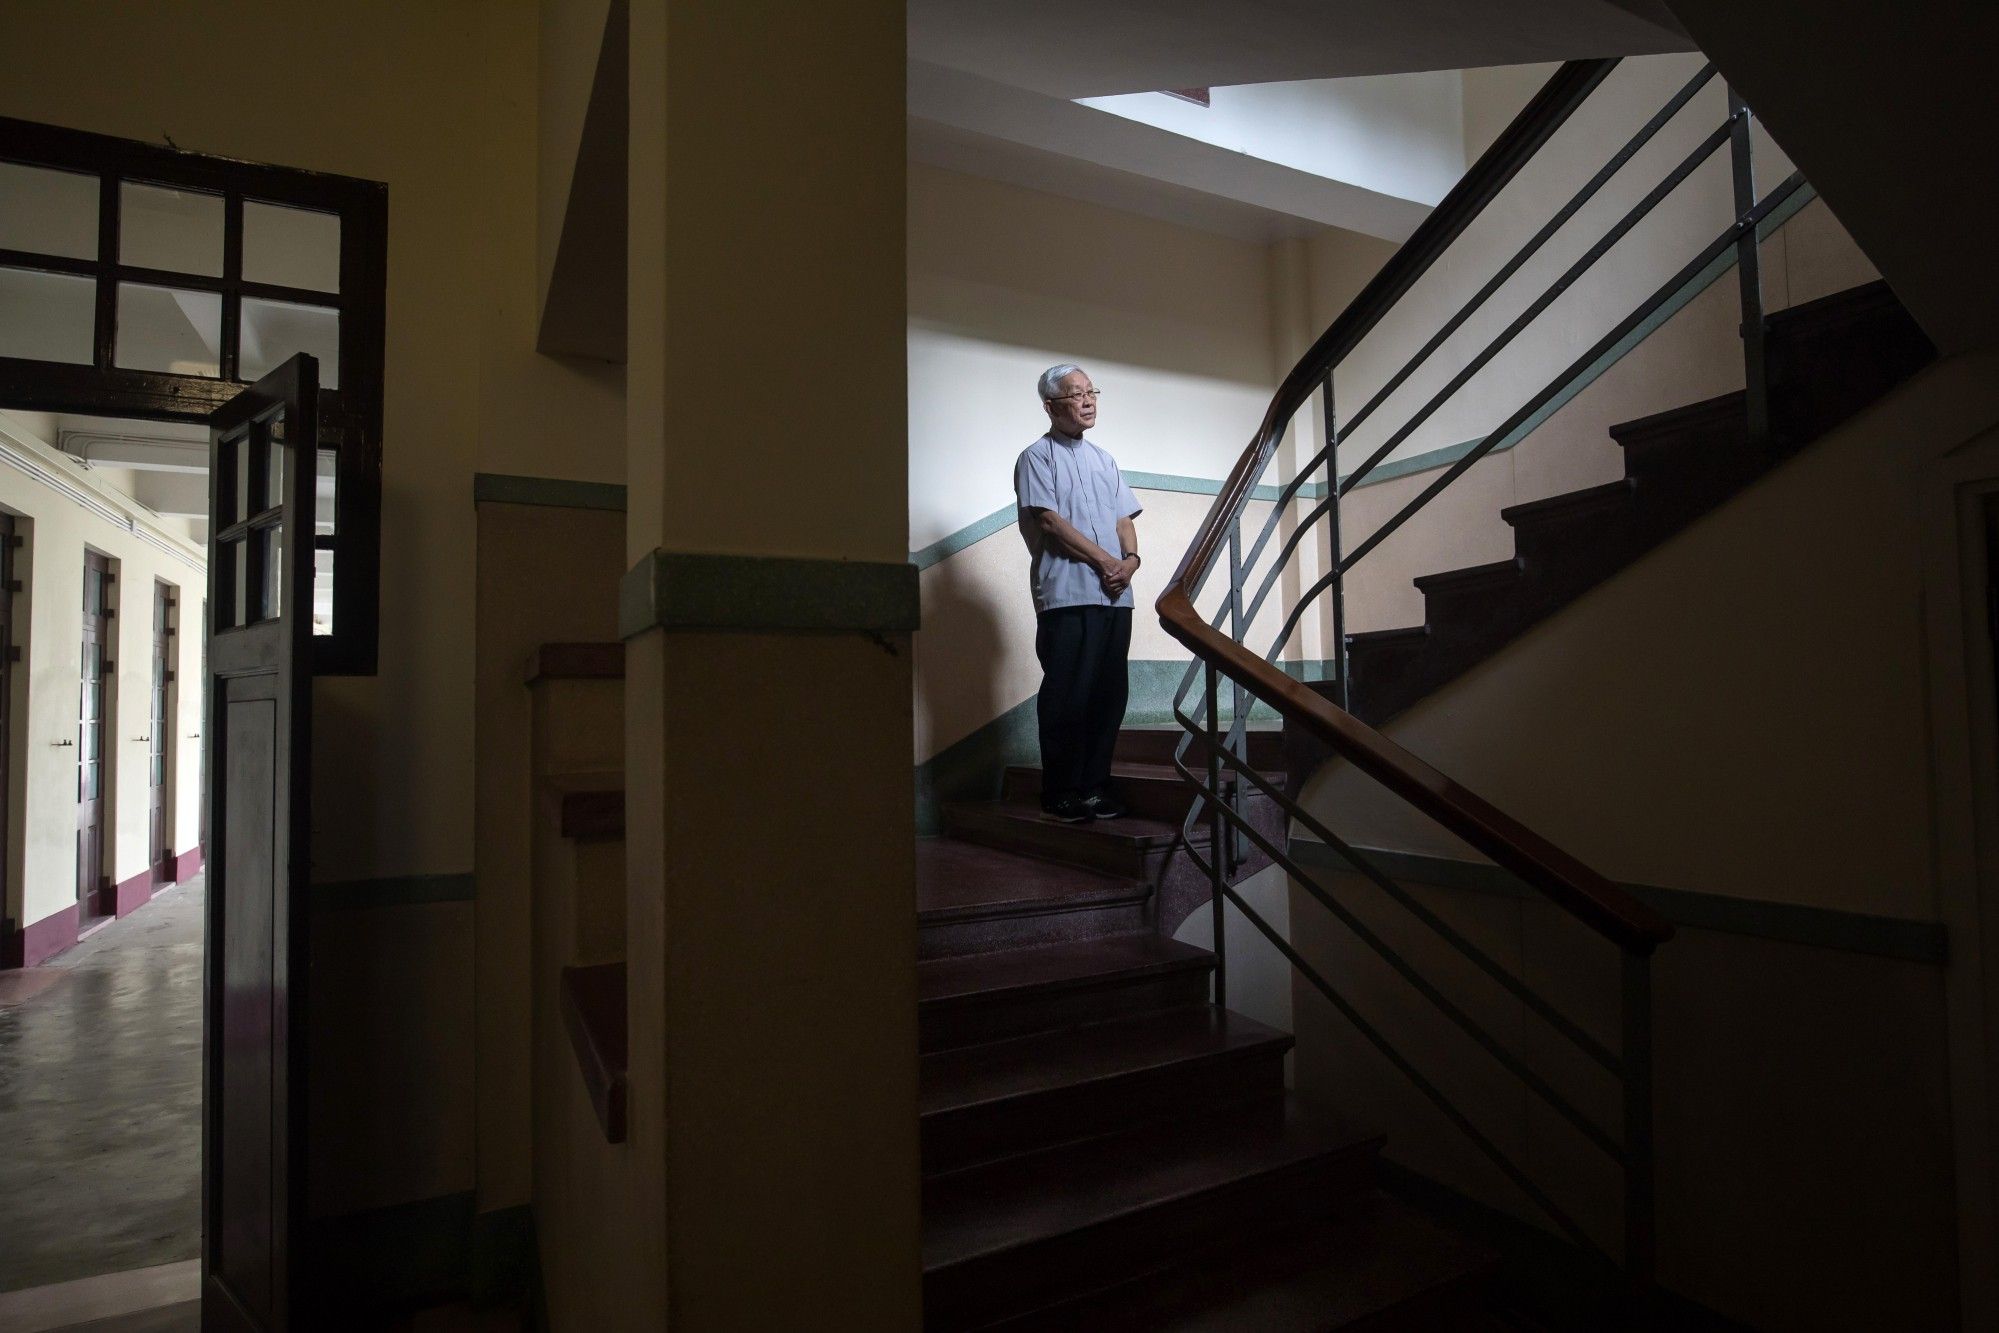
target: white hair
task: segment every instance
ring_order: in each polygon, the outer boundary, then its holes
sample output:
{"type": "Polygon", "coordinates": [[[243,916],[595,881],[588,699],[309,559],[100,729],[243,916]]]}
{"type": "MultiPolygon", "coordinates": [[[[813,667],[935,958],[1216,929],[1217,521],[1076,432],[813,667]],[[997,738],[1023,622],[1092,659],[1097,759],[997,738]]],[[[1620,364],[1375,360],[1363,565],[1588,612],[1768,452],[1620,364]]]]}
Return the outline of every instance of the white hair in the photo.
{"type": "Polygon", "coordinates": [[[1050,367],[1039,375],[1037,387],[1040,398],[1045,402],[1060,396],[1061,381],[1069,375],[1082,373],[1082,368],[1069,362],[1050,367]]]}

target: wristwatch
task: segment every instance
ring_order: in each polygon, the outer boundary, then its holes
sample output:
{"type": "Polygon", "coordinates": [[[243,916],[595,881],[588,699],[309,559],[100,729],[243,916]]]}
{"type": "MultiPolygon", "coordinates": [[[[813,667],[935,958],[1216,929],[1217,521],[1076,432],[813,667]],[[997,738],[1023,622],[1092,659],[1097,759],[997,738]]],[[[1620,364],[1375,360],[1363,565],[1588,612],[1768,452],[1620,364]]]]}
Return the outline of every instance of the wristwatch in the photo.
{"type": "Polygon", "coordinates": [[[1137,561],[1142,565],[1142,559],[1137,552],[1125,551],[1121,555],[1121,559],[1128,559],[1137,561]]]}

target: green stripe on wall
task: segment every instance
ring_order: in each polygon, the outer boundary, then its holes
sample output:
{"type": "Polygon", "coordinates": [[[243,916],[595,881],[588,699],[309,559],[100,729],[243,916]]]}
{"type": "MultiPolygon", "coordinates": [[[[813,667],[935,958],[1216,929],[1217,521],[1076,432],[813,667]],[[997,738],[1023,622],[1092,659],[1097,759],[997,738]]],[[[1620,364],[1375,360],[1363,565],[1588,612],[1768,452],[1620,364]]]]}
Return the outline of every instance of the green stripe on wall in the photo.
{"type": "Polygon", "coordinates": [[[890,633],[915,631],[921,622],[917,570],[908,563],[675,552],[656,549],[638,561],[622,578],[619,591],[619,635],[627,640],[651,629],[768,632],[833,632],[890,633]]]}
{"type": "MultiPolygon", "coordinates": [[[[941,806],[946,802],[989,800],[998,796],[1004,771],[1008,766],[1040,764],[1035,697],[1029,697],[915,767],[916,820],[919,836],[935,835],[941,828],[941,806]]],[[[1128,662],[1130,690],[1125,726],[1173,726],[1172,700],[1188,664],[1182,660],[1138,659],[1128,662]]],[[[1279,663],[1286,673],[1305,681],[1331,678],[1330,661],[1306,660],[1279,663]]],[[[1278,716],[1259,701],[1252,701],[1251,724],[1275,724],[1278,716]]],[[[1233,720],[1225,682],[1220,711],[1224,721],[1233,720]]],[[[1189,701],[1198,709],[1199,688],[1189,701]]]]}
{"type": "MultiPolygon", "coordinates": [[[[1947,928],[1940,922],[1901,919],[1834,909],[1629,883],[1618,885],[1678,926],[1931,964],[1947,961],[1947,928]]],[[[1393,879],[1431,884],[1462,891],[1513,896],[1534,896],[1537,892],[1497,865],[1370,847],[1355,847],[1369,863],[1393,879]]],[[[1293,836],[1289,845],[1294,861],[1307,868],[1351,872],[1351,867],[1339,854],[1314,840],[1293,836]]]]}
{"type": "Polygon", "coordinates": [[[474,474],[474,501],[481,502],[623,511],[626,507],[626,488],[621,484],[481,472],[474,474]]]}

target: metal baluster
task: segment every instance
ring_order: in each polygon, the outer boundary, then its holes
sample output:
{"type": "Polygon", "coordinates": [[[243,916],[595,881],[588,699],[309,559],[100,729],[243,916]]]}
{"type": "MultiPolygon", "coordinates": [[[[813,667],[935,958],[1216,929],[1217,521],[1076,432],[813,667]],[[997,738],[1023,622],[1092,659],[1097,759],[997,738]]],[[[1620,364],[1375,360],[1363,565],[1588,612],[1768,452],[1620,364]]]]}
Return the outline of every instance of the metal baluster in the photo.
{"type": "MultiPolygon", "coordinates": [[[[1230,528],[1229,555],[1229,610],[1232,637],[1239,645],[1247,640],[1243,612],[1243,571],[1240,516],[1230,528]]],[[[1238,737],[1229,750],[1239,758],[1246,758],[1248,751],[1247,728],[1247,711],[1250,705],[1247,687],[1231,678],[1231,737],[1238,737]]],[[[1227,848],[1226,871],[1231,877],[1247,856],[1238,824],[1231,820],[1227,848]]],[[[1231,807],[1241,815],[1243,793],[1239,781],[1229,799],[1231,807]]]]}
{"type": "MultiPolygon", "coordinates": [[[[1753,449],[1761,449],[1769,443],[1770,429],[1765,326],[1760,270],[1760,249],[1756,226],[1744,227],[1736,245],[1744,355],[1748,440],[1753,449]]],[[[1727,95],[1731,120],[1730,139],[1734,211],[1738,220],[1748,215],[1757,203],[1753,168],[1752,113],[1732,87],[1727,95]]]]}
{"type": "MultiPolygon", "coordinates": [[[[1214,985],[1214,1003],[1218,1008],[1226,1006],[1226,965],[1224,936],[1225,876],[1222,851],[1226,843],[1225,820],[1219,800],[1208,800],[1210,838],[1208,862],[1210,874],[1213,923],[1214,985]]],[[[1208,792],[1219,795],[1222,766],[1221,755],[1222,741],[1218,711],[1218,681],[1215,667],[1209,663],[1206,668],[1206,707],[1208,792]]]]}
{"type": "MultiPolygon", "coordinates": [[[[1337,449],[1337,423],[1332,372],[1328,372],[1322,383],[1323,414],[1326,442],[1327,493],[1330,501],[1327,510],[1330,550],[1330,566],[1337,571],[1343,556],[1341,536],[1337,449]]],[[[1352,702],[1345,630],[1344,601],[1344,575],[1334,578],[1331,590],[1334,648],[1334,663],[1340,708],[1350,711],[1352,702]]]]}
{"type": "Polygon", "coordinates": [[[1625,1268],[1632,1286],[1641,1292],[1651,1287],[1655,1277],[1652,1001],[1649,953],[1626,949],[1623,954],[1622,983],[1622,1074],[1625,1169],[1625,1268]]]}

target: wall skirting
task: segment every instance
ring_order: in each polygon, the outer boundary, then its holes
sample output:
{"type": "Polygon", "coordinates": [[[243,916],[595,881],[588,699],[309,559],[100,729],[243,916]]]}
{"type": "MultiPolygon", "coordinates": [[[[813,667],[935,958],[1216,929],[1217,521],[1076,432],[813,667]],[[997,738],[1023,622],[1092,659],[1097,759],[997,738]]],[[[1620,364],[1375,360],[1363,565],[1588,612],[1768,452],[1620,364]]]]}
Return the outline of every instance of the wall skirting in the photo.
{"type": "MultiPolygon", "coordinates": [[[[918,836],[935,835],[941,828],[941,805],[946,802],[990,799],[997,796],[1004,770],[1010,766],[1039,764],[1036,699],[1031,695],[915,767],[915,793],[918,836]]],[[[1128,662],[1129,698],[1125,720],[1127,726],[1173,726],[1172,698],[1188,666],[1187,660],[1137,659],[1128,662]]],[[[1330,661],[1310,659],[1278,663],[1286,673],[1302,680],[1323,680],[1332,677],[1330,661]]],[[[1276,714],[1257,702],[1249,713],[1253,723],[1276,721],[1276,714]]],[[[1232,718],[1227,708],[1228,694],[1223,692],[1223,719],[1232,718]]]]}
{"type": "Polygon", "coordinates": [[[481,1302],[521,1296],[535,1286],[536,1258],[531,1206],[520,1205],[478,1212],[475,1191],[468,1190],[314,1221],[309,1225],[313,1240],[310,1282],[323,1308],[350,1314],[370,1314],[432,1302],[470,1297],[481,1302]]]}
{"type": "MultiPolygon", "coordinates": [[[[1938,965],[1948,960],[1947,929],[1941,922],[1893,918],[1857,912],[1637,884],[1619,886],[1678,926],[1938,965]]],[[[1355,850],[1392,878],[1481,893],[1522,896],[1535,892],[1497,865],[1357,845],[1355,850]]],[[[1315,840],[1293,836],[1289,845],[1293,859],[1306,868],[1351,871],[1339,854],[1315,840]]]]}
{"type": "Polygon", "coordinates": [[[123,918],[152,900],[155,884],[152,867],[148,868],[140,873],[112,886],[110,893],[110,900],[106,905],[116,917],[123,918]]]}
{"type": "Polygon", "coordinates": [[[54,913],[24,927],[10,927],[4,939],[0,939],[0,967],[13,968],[36,966],[74,946],[78,941],[79,924],[76,904],[72,903],[54,913]]]}
{"type": "MultiPolygon", "coordinates": [[[[7,921],[5,930],[0,932],[0,968],[33,967],[77,945],[79,924],[75,903],[21,929],[7,921]]],[[[105,914],[122,918],[148,903],[159,888],[150,869],[94,894],[105,914]]],[[[172,883],[184,882],[200,871],[203,863],[202,849],[198,846],[175,857],[172,883]]]]}
{"type": "Polygon", "coordinates": [[[621,580],[619,595],[619,635],[626,640],[652,629],[766,632],[851,632],[877,634],[913,632],[920,624],[918,580],[916,567],[903,563],[672,552],[656,549],[636,563],[621,580]]]}

